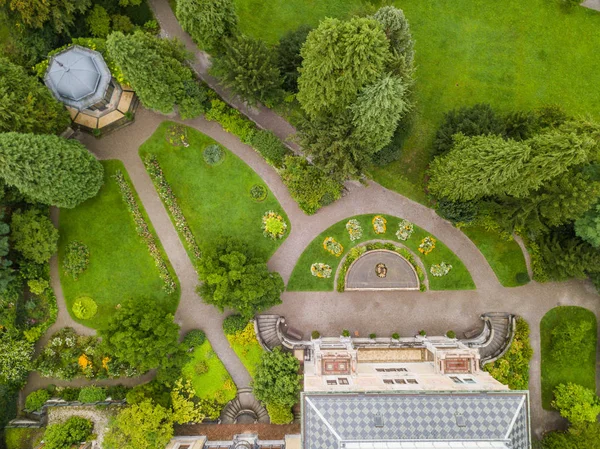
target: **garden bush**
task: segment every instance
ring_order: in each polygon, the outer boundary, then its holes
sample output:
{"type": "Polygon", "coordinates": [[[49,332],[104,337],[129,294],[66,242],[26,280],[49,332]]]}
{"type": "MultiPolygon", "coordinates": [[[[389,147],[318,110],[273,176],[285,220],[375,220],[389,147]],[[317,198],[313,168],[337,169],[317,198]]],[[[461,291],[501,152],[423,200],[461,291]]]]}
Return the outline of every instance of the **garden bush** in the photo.
{"type": "Polygon", "coordinates": [[[239,314],[234,314],[226,317],[223,322],[223,330],[226,335],[234,335],[244,330],[247,325],[249,320],[243,317],[239,314]]]}
{"type": "Polygon", "coordinates": [[[398,340],[400,337],[399,333],[396,332],[392,334],[392,339],[398,340]]]}
{"type": "Polygon", "coordinates": [[[291,152],[272,131],[259,130],[254,133],[251,140],[250,145],[262,155],[269,164],[279,168],[283,166],[285,156],[291,153],[291,152]]]}
{"type": "Polygon", "coordinates": [[[346,329],[343,329],[341,333],[342,336],[345,337],[350,337],[350,331],[346,329]]]}
{"type": "Polygon", "coordinates": [[[376,339],[376,334],[374,333],[370,333],[369,336],[370,339],[376,339]]]}
{"type": "Polygon", "coordinates": [[[93,428],[93,424],[90,420],[76,416],[72,416],[63,423],[59,424],[52,424],[47,427],[43,437],[44,443],[44,448],[49,449],[68,449],[78,443],[85,442],[90,436],[93,428]]]}
{"type": "Polygon", "coordinates": [[[597,418],[600,413],[600,397],[597,396],[595,391],[573,383],[559,384],[554,391],[555,398],[551,405],[558,410],[563,417],[569,420],[571,424],[577,424],[586,422],[593,423],[597,421],[597,418]]]}
{"type": "Polygon", "coordinates": [[[97,304],[92,298],[88,297],[79,297],[74,303],[72,307],[73,312],[77,318],[84,320],[90,319],[96,315],[97,311],[97,304]]]}
{"type": "Polygon", "coordinates": [[[456,333],[454,331],[450,330],[448,331],[447,331],[446,335],[447,337],[452,339],[456,338],[456,333]]]}
{"type": "Polygon", "coordinates": [[[268,403],[266,407],[270,418],[271,424],[276,424],[280,425],[292,423],[294,417],[292,412],[291,407],[275,402],[271,403],[268,403]]]}
{"type": "Polygon", "coordinates": [[[251,187],[250,191],[250,195],[252,199],[258,202],[263,202],[266,198],[268,193],[266,188],[262,185],[258,184],[256,184],[251,187]]]}
{"type": "Polygon", "coordinates": [[[221,100],[217,99],[213,99],[211,102],[211,107],[205,115],[205,118],[210,121],[215,121],[221,124],[221,125],[226,131],[238,136],[243,143],[250,144],[252,140],[253,136],[256,131],[256,125],[246,118],[237,110],[229,106],[221,100]]]}
{"type": "Polygon", "coordinates": [[[316,339],[320,338],[320,332],[315,330],[316,331],[312,331],[311,336],[312,339],[316,339]]]}
{"type": "Polygon", "coordinates": [[[284,352],[277,346],[272,352],[267,352],[263,353],[252,384],[253,392],[257,399],[267,404],[274,403],[280,404],[291,408],[298,400],[298,395],[302,388],[300,383],[301,377],[298,373],[300,365],[298,360],[290,353],[284,352]]]}
{"type": "Polygon", "coordinates": [[[219,165],[223,161],[225,154],[223,150],[220,145],[216,144],[208,145],[203,152],[203,157],[205,161],[208,165],[213,166],[219,165]]]}
{"type": "Polygon", "coordinates": [[[36,411],[40,409],[50,398],[50,393],[45,389],[38,389],[29,394],[26,398],[25,405],[25,409],[29,411],[36,411]]]}
{"type": "Polygon", "coordinates": [[[81,388],[79,393],[78,400],[83,403],[91,403],[104,401],[107,397],[107,393],[105,389],[101,387],[91,386],[81,388]]]}
{"type": "Polygon", "coordinates": [[[489,372],[495,379],[504,384],[509,386],[510,389],[517,390],[527,390],[529,381],[529,365],[533,352],[529,342],[529,325],[523,318],[517,318],[515,335],[510,347],[503,357],[495,361],[484,366],[484,370],[489,372]]]}
{"type": "Polygon", "coordinates": [[[528,273],[524,272],[517,272],[515,276],[515,280],[518,285],[523,285],[527,284],[530,280],[528,273]]]}
{"type": "Polygon", "coordinates": [[[115,385],[113,386],[108,386],[106,389],[106,398],[110,397],[111,399],[116,401],[125,399],[127,394],[132,388],[121,385],[115,385]]]}
{"type": "Polygon", "coordinates": [[[208,95],[206,86],[194,80],[184,81],[184,94],[178,103],[178,109],[181,117],[183,120],[196,118],[206,111],[208,106],[208,95]]]}
{"type": "Polygon", "coordinates": [[[188,332],[185,336],[182,343],[186,348],[191,349],[202,345],[206,339],[206,336],[203,330],[195,329],[188,332]]]}
{"type": "Polygon", "coordinates": [[[582,320],[578,322],[570,321],[564,321],[552,330],[552,345],[551,354],[556,363],[562,364],[566,363],[570,363],[571,355],[581,353],[588,353],[594,350],[595,342],[590,340],[588,337],[594,326],[592,321],[582,320]]]}
{"type": "Polygon", "coordinates": [[[64,387],[60,389],[57,389],[57,395],[62,399],[68,402],[77,401],[79,396],[80,388],[64,387]]]}
{"type": "Polygon", "coordinates": [[[194,366],[194,371],[197,375],[201,375],[206,373],[209,371],[209,367],[207,362],[203,360],[199,360],[194,366]]]}

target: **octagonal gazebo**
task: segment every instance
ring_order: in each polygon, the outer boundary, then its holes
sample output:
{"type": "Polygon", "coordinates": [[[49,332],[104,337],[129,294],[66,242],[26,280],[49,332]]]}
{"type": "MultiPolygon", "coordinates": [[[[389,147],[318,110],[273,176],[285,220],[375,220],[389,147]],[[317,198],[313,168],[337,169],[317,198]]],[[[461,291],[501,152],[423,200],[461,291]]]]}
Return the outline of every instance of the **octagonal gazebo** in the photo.
{"type": "Polygon", "coordinates": [[[96,129],[111,125],[125,118],[125,114],[133,105],[134,94],[130,89],[121,87],[112,77],[109,69],[100,53],[84,47],[73,45],[51,57],[44,80],[46,84],[57,100],[65,104],[70,113],[74,123],[84,128],[96,129]]]}

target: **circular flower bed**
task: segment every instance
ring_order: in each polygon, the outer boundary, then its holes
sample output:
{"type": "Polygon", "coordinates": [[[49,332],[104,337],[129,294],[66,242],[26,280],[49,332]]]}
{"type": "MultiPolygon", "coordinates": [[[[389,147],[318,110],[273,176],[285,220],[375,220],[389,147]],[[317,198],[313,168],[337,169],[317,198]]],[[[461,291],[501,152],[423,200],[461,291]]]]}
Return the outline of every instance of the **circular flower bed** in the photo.
{"type": "Polygon", "coordinates": [[[435,247],[436,240],[432,237],[430,236],[426,236],[428,237],[423,238],[419,246],[418,251],[425,255],[429,254],[435,247]]]}
{"type": "Polygon", "coordinates": [[[258,184],[256,184],[251,187],[250,191],[250,195],[253,200],[259,202],[263,202],[266,198],[268,193],[266,188],[262,185],[258,184]]]}
{"type": "Polygon", "coordinates": [[[324,249],[337,257],[340,257],[343,252],[343,246],[332,237],[328,237],[323,241],[323,245],[324,249]]]}
{"type": "Polygon", "coordinates": [[[401,220],[398,226],[398,230],[396,233],[396,235],[399,240],[406,241],[412,235],[414,231],[414,227],[412,223],[406,220],[401,220]]]}
{"type": "Polygon", "coordinates": [[[362,236],[362,228],[358,220],[354,219],[352,219],[347,222],[346,227],[347,230],[349,234],[351,241],[359,240],[362,236]]]}
{"type": "Polygon", "coordinates": [[[386,231],[386,226],[387,220],[383,217],[379,215],[377,215],[373,217],[372,223],[374,231],[377,234],[384,234],[386,231]]]}
{"type": "Polygon", "coordinates": [[[211,166],[215,166],[220,164],[223,162],[225,154],[223,150],[220,145],[216,144],[208,145],[203,152],[203,157],[206,163],[211,166]]]}
{"type": "Polygon", "coordinates": [[[330,277],[332,273],[332,269],[329,265],[322,263],[313,263],[311,266],[311,274],[314,276],[321,278],[328,278],[330,277]]]}
{"type": "Polygon", "coordinates": [[[167,130],[165,134],[165,138],[170,145],[178,147],[188,147],[189,145],[187,138],[187,130],[185,126],[181,125],[171,125],[167,130]]]}
{"type": "Polygon", "coordinates": [[[282,216],[277,213],[273,211],[267,211],[263,216],[262,221],[262,225],[263,233],[265,237],[269,237],[273,239],[279,239],[283,237],[287,229],[287,225],[284,220],[282,216]]]}
{"type": "Polygon", "coordinates": [[[85,320],[90,319],[96,315],[97,311],[97,305],[94,300],[90,297],[79,297],[75,302],[72,307],[73,312],[77,318],[85,320]]]}

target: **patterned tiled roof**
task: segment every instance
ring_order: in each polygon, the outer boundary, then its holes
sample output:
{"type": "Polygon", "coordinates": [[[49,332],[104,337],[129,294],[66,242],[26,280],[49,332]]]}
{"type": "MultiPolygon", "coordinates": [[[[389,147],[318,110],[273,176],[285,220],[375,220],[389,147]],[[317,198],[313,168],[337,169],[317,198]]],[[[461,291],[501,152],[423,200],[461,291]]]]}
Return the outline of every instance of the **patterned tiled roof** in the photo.
{"type": "Polygon", "coordinates": [[[425,442],[495,442],[511,449],[530,449],[529,432],[528,399],[527,392],[512,392],[446,393],[442,392],[382,394],[303,394],[303,449],[336,449],[362,442],[374,442],[387,443],[416,441],[425,442]],[[378,414],[384,425],[378,427],[375,423],[378,414]]]}

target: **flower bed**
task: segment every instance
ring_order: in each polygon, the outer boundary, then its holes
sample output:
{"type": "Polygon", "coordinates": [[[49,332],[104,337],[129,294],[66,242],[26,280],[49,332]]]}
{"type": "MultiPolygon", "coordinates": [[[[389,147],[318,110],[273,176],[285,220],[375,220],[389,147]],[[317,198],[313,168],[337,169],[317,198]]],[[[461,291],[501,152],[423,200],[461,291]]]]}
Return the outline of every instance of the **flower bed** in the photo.
{"type": "Polygon", "coordinates": [[[398,230],[396,233],[396,237],[400,240],[405,241],[409,239],[410,238],[414,231],[414,227],[412,223],[406,220],[402,220],[398,225],[398,230]]]}
{"type": "Polygon", "coordinates": [[[188,248],[196,259],[201,258],[201,252],[192,232],[183,213],[171,188],[164,175],[159,163],[154,155],[149,155],[144,159],[144,163],[148,172],[159,195],[167,207],[173,219],[176,228],[184,237],[188,248]]]}
{"type": "Polygon", "coordinates": [[[435,247],[436,241],[433,237],[429,236],[428,236],[424,238],[423,238],[419,246],[418,251],[425,255],[426,255],[432,252],[435,247]]]}
{"type": "Polygon", "coordinates": [[[184,125],[174,124],[170,126],[165,134],[165,138],[170,145],[178,147],[188,147],[189,145],[187,137],[187,129],[184,125]]]}
{"type": "Polygon", "coordinates": [[[432,265],[430,269],[430,273],[434,276],[439,277],[447,275],[452,268],[452,265],[441,262],[440,264],[436,264],[432,265]]]}
{"type": "Polygon", "coordinates": [[[321,278],[328,278],[330,277],[332,273],[332,269],[329,265],[322,263],[313,263],[311,266],[311,274],[314,276],[321,278]]]}
{"type": "Polygon", "coordinates": [[[362,228],[359,222],[355,219],[352,219],[347,222],[346,227],[347,230],[349,234],[350,240],[353,241],[357,240],[361,238],[363,233],[362,228]]]}
{"type": "Polygon", "coordinates": [[[338,258],[342,254],[344,249],[343,246],[332,237],[327,237],[323,242],[323,246],[325,250],[334,255],[338,258]]]}
{"type": "Polygon", "coordinates": [[[146,244],[151,255],[159,271],[159,274],[164,284],[164,289],[167,293],[171,293],[175,291],[176,285],[169,271],[154,237],[149,228],[141,212],[130,185],[126,180],[122,172],[119,169],[114,176],[122,195],[122,197],[128,208],[135,222],[137,232],[142,238],[146,244]]]}
{"type": "Polygon", "coordinates": [[[281,215],[271,210],[264,213],[262,220],[262,225],[263,235],[272,239],[280,239],[284,236],[287,229],[287,225],[285,221],[281,215]]]}
{"type": "Polygon", "coordinates": [[[373,219],[372,221],[373,229],[376,234],[384,234],[387,230],[386,226],[387,220],[383,217],[379,215],[376,215],[373,219]]]}

